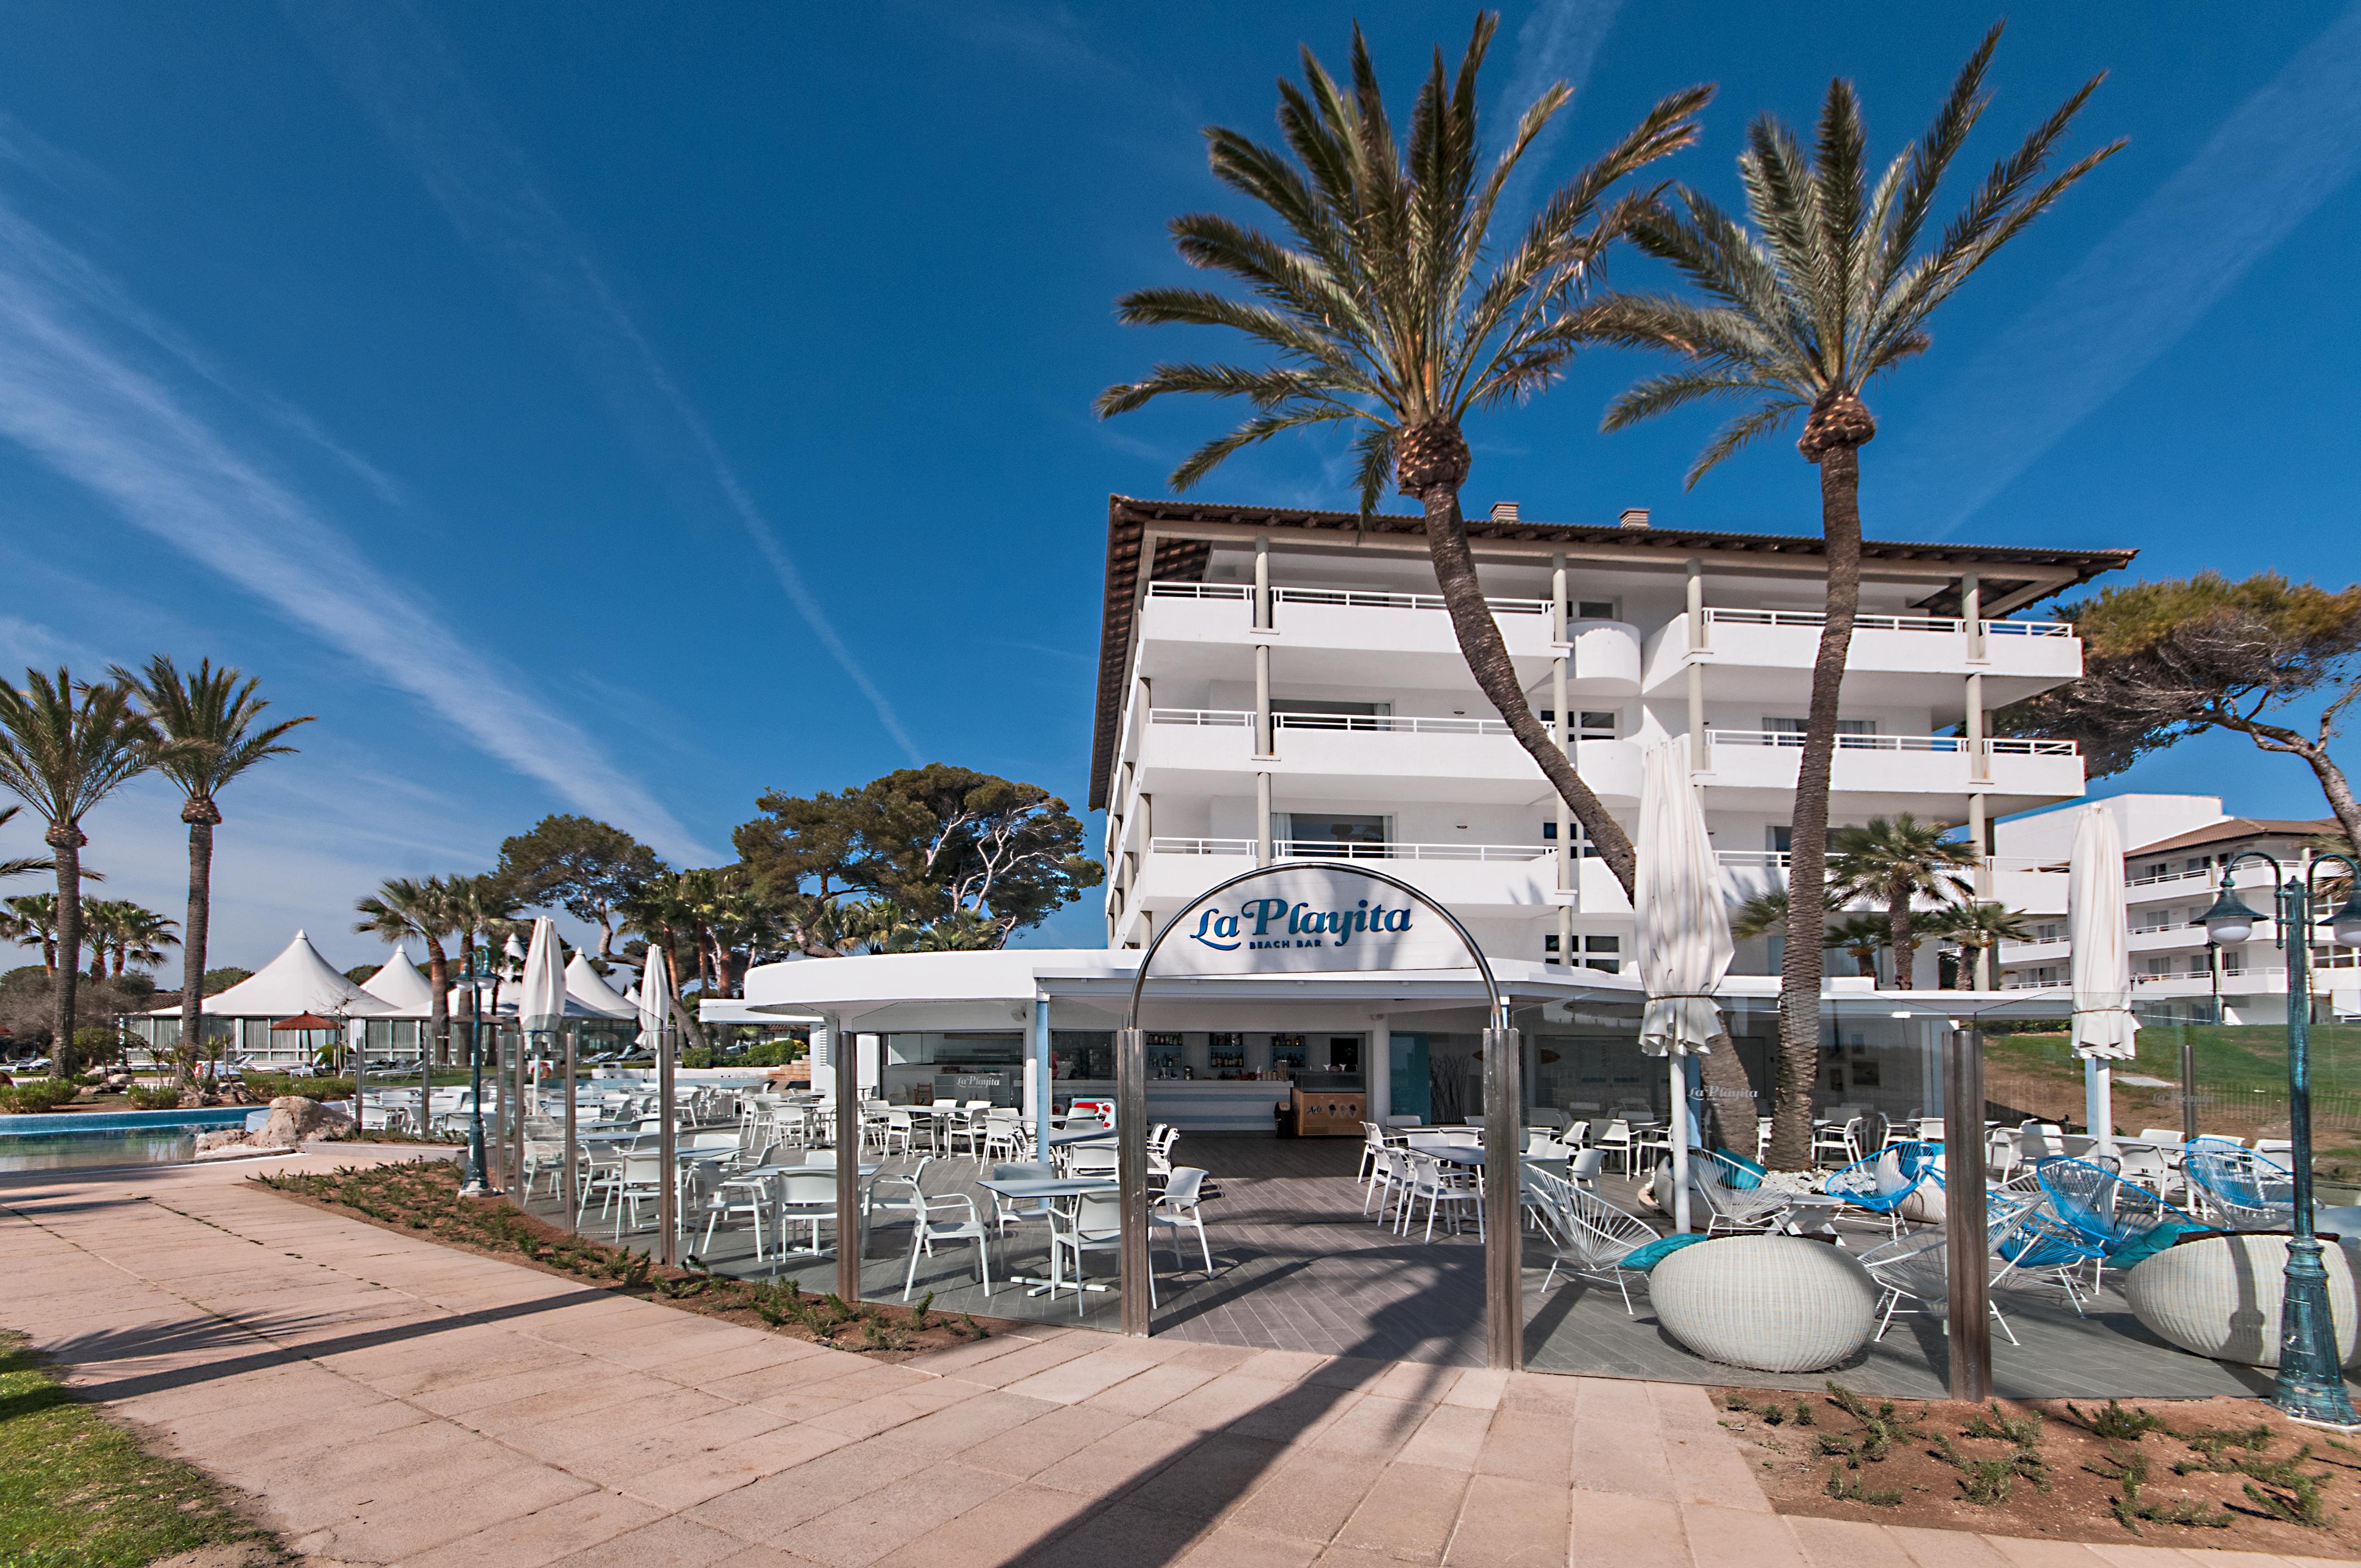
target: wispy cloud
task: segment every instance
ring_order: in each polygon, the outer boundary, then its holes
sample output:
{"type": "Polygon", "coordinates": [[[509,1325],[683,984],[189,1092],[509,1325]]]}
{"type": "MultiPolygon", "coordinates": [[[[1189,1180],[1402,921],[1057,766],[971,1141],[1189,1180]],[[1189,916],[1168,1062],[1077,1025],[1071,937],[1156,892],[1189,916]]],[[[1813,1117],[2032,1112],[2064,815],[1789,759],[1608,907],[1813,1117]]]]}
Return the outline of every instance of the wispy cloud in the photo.
{"type": "Polygon", "coordinates": [[[94,492],[127,519],[264,600],[287,619],[357,661],[390,686],[416,696],[487,753],[541,783],[577,809],[603,817],[675,854],[705,855],[701,846],[648,791],[617,769],[580,727],[539,701],[511,672],[464,642],[425,608],[416,588],[387,578],[307,502],[200,416],[170,387],[118,350],[114,339],[144,328],[92,307],[117,295],[110,287],[67,292],[56,279],[96,274],[20,215],[0,203],[0,436],[16,441],[62,475],[94,492]]]}
{"type": "Polygon", "coordinates": [[[2186,334],[2244,274],[2361,169],[2361,5],[2355,5],[2226,119],[2196,154],[1928,402],[1929,415],[1902,434],[1877,467],[1894,477],[1883,502],[1899,517],[1920,519],[1916,531],[1940,535],[1956,528],[2186,334]]]}
{"type": "MultiPolygon", "coordinates": [[[[1490,128],[1497,143],[1507,145],[1519,115],[1553,83],[1564,81],[1577,102],[1620,7],[1620,0],[1541,0],[1516,34],[1514,65],[1490,128]]],[[[1550,167],[1551,154],[1576,112],[1576,102],[1569,102],[1527,152],[1504,194],[1503,209],[1514,212],[1521,197],[1550,167]]]]}
{"type": "Polygon", "coordinates": [[[708,426],[615,296],[588,247],[546,195],[522,153],[471,91],[444,40],[413,11],[354,0],[290,2],[283,12],[408,168],[423,182],[464,239],[505,271],[538,327],[572,356],[623,431],[667,479],[709,504],[717,501],[741,525],[807,629],[872,707],[883,728],[915,765],[924,759],[892,705],[841,636],[765,514],[754,502],[708,426]]]}

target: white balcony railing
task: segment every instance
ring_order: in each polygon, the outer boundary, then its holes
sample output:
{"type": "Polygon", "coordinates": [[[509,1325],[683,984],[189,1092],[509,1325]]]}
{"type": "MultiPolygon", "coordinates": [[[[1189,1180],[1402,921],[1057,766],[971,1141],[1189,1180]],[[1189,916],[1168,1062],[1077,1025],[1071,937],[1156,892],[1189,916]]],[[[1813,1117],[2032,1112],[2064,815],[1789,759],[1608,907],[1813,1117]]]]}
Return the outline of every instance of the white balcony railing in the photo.
{"type": "MultiPolygon", "coordinates": [[[[1467,862],[1528,862],[1552,855],[1554,846],[1539,844],[1411,843],[1339,843],[1334,840],[1279,839],[1272,846],[1275,857],[1283,860],[1399,860],[1467,862]]],[[[1242,856],[1254,854],[1255,841],[1246,839],[1157,838],[1150,841],[1151,853],[1186,855],[1242,856]]]]}
{"type": "MultiPolygon", "coordinates": [[[[1335,607],[1446,610],[1447,601],[1439,594],[1290,587],[1276,587],[1271,590],[1276,603],[1298,603],[1335,607]]],[[[1246,584],[1175,582],[1159,580],[1149,583],[1148,597],[1250,602],[1253,589],[1246,584]]],[[[1550,599],[1487,598],[1486,604],[1496,614],[1548,615],[1554,607],[1550,599]]]]}
{"type": "Polygon", "coordinates": [[[2212,867],[2194,870],[2126,879],[2126,887],[2146,887],[2182,882],[2196,882],[2210,886],[2216,873],[2212,867]]]}
{"type": "MultiPolygon", "coordinates": [[[[1274,712],[1273,726],[1282,729],[1455,735],[1506,736],[1511,732],[1503,721],[1451,717],[1436,718],[1274,712]]],[[[1153,724],[1218,728],[1250,728],[1254,718],[1252,711],[1181,708],[1153,708],[1149,717],[1153,724]]]]}
{"type": "MultiPolygon", "coordinates": [[[[1844,733],[1836,736],[1837,750],[1959,753],[1970,751],[1971,744],[1966,737],[1844,733]]],[[[1800,750],[1806,739],[1801,731],[1718,729],[1708,730],[1712,744],[1800,750]]],[[[2080,753],[2077,741],[2001,738],[1981,742],[1991,755],[2073,756],[2080,753]]]]}
{"type": "MultiPolygon", "coordinates": [[[[1719,622],[1738,625],[1820,627],[1826,624],[1824,611],[1756,610],[1710,608],[1705,611],[1708,623],[1719,622]]],[[[1855,629],[1959,634],[1966,630],[1965,620],[1954,618],[1862,614],[1855,616],[1855,629]]],[[[2032,622],[1986,620],[1981,623],[1986,634],[2038,637],[2072,637],[2074,629],[2068,623],[2032,622]]]]}

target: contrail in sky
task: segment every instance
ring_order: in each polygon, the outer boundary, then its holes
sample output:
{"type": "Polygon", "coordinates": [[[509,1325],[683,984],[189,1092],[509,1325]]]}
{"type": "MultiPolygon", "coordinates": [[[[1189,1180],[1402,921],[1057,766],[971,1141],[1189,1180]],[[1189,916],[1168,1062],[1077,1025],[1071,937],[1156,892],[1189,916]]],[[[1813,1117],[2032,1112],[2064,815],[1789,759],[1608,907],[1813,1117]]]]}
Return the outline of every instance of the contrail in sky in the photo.
{"type": "Polygon", "coordinates": [[[2232,114],[2196,154],[1959,374],[1877,464],[1891,488],[1880,504],[1898,517],[1927,520],[1911,532],[1936,538],[1949,533],[2187,333],[2239,279],[2361,169],[2361,4],[2356,4],[2232,114]]]}
{"type": "Polygon", "coordinates": [[[538,702],[506,669],[461,641],[405,587],[386,577],[305,502],[241,452],[164,384],[115,350],[98,323],[109,323],[115,335],[152,336],[152,322],[114,313],[121,294],[82,258],[0,203],[0,436],[17,442],[60,474],[95,492],[129,521],[237,584],[393,687],[415,696],[482,750],[544,784],[576,808],[610,820],[672,854],[709,860],[708,853],[648,791],[620,771],[580,727],[538,702]]]}
{"type": "Polygon", "coordinates": [[[834,626],[765,515],[753,502],[712,433],[610,290],[586,243],[542,191],[524,156],[470,91],[440,36],[406,6],[289,0],[282,11],[410,170],[424,183],[466,241],[509,270],[537,323],[572,354],[613,416],[646,455],[669,471],[690,470],[740,522],[810,631],[871,705],[881,725],[915,766],[925,760],[894,708],[834,626]]]}

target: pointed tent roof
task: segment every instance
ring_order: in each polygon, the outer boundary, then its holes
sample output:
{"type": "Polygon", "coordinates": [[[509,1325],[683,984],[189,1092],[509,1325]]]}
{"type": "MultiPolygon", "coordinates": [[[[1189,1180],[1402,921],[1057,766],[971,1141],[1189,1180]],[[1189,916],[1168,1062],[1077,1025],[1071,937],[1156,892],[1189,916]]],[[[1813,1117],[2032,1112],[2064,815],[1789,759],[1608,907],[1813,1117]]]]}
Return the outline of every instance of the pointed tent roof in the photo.
{"type": "Polygon", "coordinates": [[[406,947],[397,946],[388,962],[361,985],[361,989],[389,1004],[401,1016],[423,1018],[431,1016],[433,995],[431,983],[407,955],[406,947]]]}
{"type": "MultiPolygon", "coordinates": [[[[203,1012],[209,1016],[282,1018],[303,1013],[356,1017],[390,1015],[397,1010],[390,1003],[356,984],[327,964],[299,929],[287,948],[259,971],[203,1002],[203,1012]]],[[[178,1003],[155,1010],[150,1015],[179,1016],[178,1003]]]]}
{"type": "Polygon", "coordinates": [[[622,1019],[636,1018],[636,1006],[613,990],[591,964],[586,953],[577,948],[564,972],[568,997],[580,1003],[593,1014],[622,1019]]]}

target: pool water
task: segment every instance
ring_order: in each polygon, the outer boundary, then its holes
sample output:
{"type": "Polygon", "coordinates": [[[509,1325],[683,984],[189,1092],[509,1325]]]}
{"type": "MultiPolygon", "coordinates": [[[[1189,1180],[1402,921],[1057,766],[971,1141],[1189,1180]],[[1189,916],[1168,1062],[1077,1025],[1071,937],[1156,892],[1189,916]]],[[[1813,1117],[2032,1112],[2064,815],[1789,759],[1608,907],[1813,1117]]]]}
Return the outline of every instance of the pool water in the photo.
{"type": "Polygon", "coordinates": [[[52,1169],[82,1169],[113,1167],[187,1163],[194,1157],[196,1129],[151,1127],[109,1131],[19,1135],[0,1138],[0,1173],[52,1169]]]}

